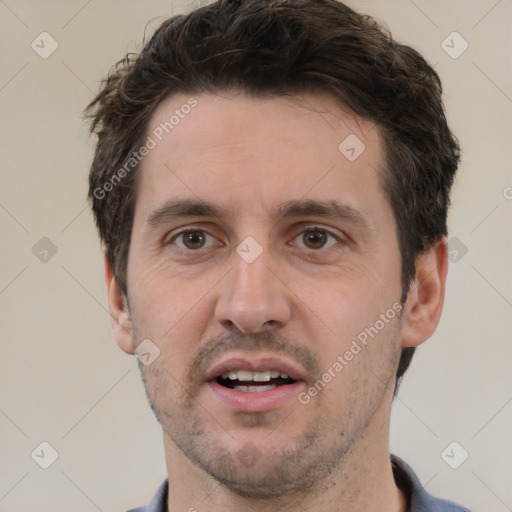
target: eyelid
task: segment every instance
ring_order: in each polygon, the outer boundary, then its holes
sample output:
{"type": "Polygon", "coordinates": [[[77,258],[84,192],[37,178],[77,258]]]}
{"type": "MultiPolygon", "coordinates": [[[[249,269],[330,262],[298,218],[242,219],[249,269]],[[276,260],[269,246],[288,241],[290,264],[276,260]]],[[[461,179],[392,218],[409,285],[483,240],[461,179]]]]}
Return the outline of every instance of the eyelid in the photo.
{"type": "MultiPolygon", "coordinates": [[[[299,232],[293,236],[292,241],[296,239],[300,235],[306,231],[315,231],[313,230],[321,231],[326,233],[335,239],[339,243],[347,242],[345,241],[343,236],[341,236],[330,229],[316,224],[302,224],[299,232]]],[[[311,249],[308,249],[313,252],[319,252],[329,249],[334,246],[332,246],[325,249],[322,248],[317,250],[311,249]]]]}
{"type": "MultiPolygon", "coordinates": [[[[183,227],[173,233],[172,236],[167,235],[163,240],[163,245],[169,245],[173,244],[177,246],[179,250],[183,251],[196,252],[200,251],[201,249],[205,249],[205,247],[202,247],[199,249],[194,250],[181,247],[175,243],[177,238],[184,234],[191,233],[199,232],[205,234],[206,236],[218,241],[216,237],[203,228],[183,227]]],[[[219,243],[215,245],[222,245],[222,242],[219,243]]]]}
{"type": "MultiPolygon", "coordinates": [[[[175,244],[181,251],[198,252],[206,247],[194,250],[181,247],[174,243],[179,236],[192,232],[200,232],[218,241],[217,247],[224,244],[219,241],[217,237],[211,234],[208,230],[203,227],[191,227],[188,225],[174,231],[172,235],[168,234],[163,240],[163,244],[166,245],[175,244]]],[[[339,243],[347,242],[346,237],[338,234],[328,228],[318,224],[312,224],[304,223],[300,225],[300,230],[296,232],[292,238],[292,242],[289,242],[290,244],[300,235],[306,231],[313,230],[323,231],[332,237],[339,243]]],[[[309,251],[318,252],[322,251],[322,249],[315,250],[310,248],[309,251]]]]}
{"type": "Polygon", "coordinates": [[[167,231],[163,238],[164,241],[167,242],[175,238],[181,234],[189,232],[197,232],[197,231],[206,233],[212,236],[211,231],[211,223],[203,222],[199,221],[197,224],[191,223],[186,224],[176,227],[169,231],[167,231]]]}

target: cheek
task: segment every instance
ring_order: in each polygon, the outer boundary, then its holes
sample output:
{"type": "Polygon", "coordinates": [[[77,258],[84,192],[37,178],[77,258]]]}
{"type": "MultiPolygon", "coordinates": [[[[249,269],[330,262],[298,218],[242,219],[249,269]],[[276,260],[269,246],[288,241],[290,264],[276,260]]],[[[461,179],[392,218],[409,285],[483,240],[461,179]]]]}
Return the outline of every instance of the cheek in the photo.
{"type": "Polygon", "coordinates": [[[132,309],[133,325],[137,343],[149,338],[158,348],[160,352],[157,358],[150,366],[141,368],[147,373],[147,381],[159,386],[168,388],[162,396],[175,393],[177,388],[172,389],[176,383],[185,382],[188,368],[204,336],[205,328],[208,322],[208,306],[203,302],[190,299],[190,305],[183,297],[172,300],[164,296],[160,301],[152,299],[158,295],[152,295],[141,293],[137,304],[132,309]]]}
{"type": "Polygon", "coordinates": [[[309,292],[303,301],[311,306],[311,311],[303,310],[309,320],[301,334],[301,339],[305,336],[311,345],[311,349],[319,355],[323,374],[322,381],[327,381],[325,400],[338,403],[341,398],[350,402],[352,397],[368,396],[369,390],[385,385],[393,374],[400,343],[398,337],[399,322],[397,311],[400,307],[400,287],[391,278],[398,280],[398,270],[391,275],[376,281],[374,273],[366,273],[366,279],[361,278],[349,280],[331,278],[329,286],[324,286],[316,293],[309,292]]]}
{"type": "Polygon", "coordinates": [[[331,340],[336,339],[341,345],[375,323],[400,297],[400,276],[398,267],[392,270],[386,270],[377,266],[354,266],[347,269],[341,269],[322,276],[315,280],[297,280],[293,286],[299,290],[298,295],[305,312],[309,307],[309,316],[311,320],[311,325],[330,334],[331,340]]]}
{"type": "Polygon", "coordinates": [[[360,418],[364,411],[373,410],[378,406],[387,389],[393,390],[391,384],[394,380],[400,352],[399,333],[400,323],[397,317],[387,323],[377,320],[360,329],[356,328],[357,335],[338,337],[336,346],[326,347],[322,358],[322,376],[308,389],[308,393],[316,395],[319,403],[327,404],[332,413],[341,419],[339,424],[343,424],[347,417],[360,418]]]}
{"type": "Polygon", "coordinates": [[[149,258],[145,260],[133,258],[129,270],[129,281],[128,285],[133,302],[129,301],[137,313],[136,318],[161,336],[171,332],[182,324],[190,324],[192,317],[198,324],[201,313],[202,302],[220,278],[215,273],[207,272],[193,278],[172,268],[164,258],[156,262],[149,258]]]}

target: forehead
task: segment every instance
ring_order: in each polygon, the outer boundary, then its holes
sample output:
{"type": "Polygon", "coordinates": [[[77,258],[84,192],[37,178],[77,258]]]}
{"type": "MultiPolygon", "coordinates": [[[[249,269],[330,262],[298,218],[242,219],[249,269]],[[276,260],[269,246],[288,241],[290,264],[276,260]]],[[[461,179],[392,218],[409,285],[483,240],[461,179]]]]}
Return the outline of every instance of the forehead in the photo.
{"type": "Polygon", "coordinates": [[[320,197],[329,200],[343,199],[347,204],[359,202],[360,206],[383,199],[377,176],[384,164],[379,130],[375,124],[348,111],[331,94],[311,93],[290,97],[250,97],[238,91],[216,95],[204,93],[194,95],[178,94],[166,98],[155,111],[149,121],[145,137],[154,145],[142,162],[136,211],[146,213],[172,198],[214,199],[221,205],[240,215],[261,210],[275,210],[275,205],[291,199],[320,197]]]}

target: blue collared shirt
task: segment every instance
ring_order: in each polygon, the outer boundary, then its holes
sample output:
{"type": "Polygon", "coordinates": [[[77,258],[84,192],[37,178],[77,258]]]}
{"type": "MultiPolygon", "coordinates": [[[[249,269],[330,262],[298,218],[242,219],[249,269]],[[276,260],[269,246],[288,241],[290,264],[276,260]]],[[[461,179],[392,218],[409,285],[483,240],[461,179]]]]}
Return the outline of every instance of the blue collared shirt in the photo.
{"type": "MultiPolygon", "coordinates": [[[[424,489],[416,475],[408,465],[396,456],[391,456],[395,480],[397,484],[408,499],[408,505],[407,512],[470,512],[469,509],[463,507],[453,502],[437,498],[431,495],[424,489]]],[[[129,512],[167,512],[168,484],[168,480],[165,480],[158,489],[150,502],[145,506],[130,510],[129,512]]]]}

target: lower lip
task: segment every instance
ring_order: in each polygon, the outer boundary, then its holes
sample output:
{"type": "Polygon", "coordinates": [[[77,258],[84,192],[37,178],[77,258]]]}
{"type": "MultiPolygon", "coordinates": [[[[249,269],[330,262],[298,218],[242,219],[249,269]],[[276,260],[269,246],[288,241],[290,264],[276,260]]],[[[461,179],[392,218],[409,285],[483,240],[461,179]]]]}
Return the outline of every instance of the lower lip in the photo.
{"type": "Polygon", "coordinates": [[[269,390],[252,392],[245,392],[225,387],[214,381],[209,381],[207,385],[216,398],[232,409],[245,412],[259,412],[272,410],[280,407],[290,400],[297,397],[301,390],[305,387],[305,383],[300,381],[291,384],[281,385],[269,390]]]}

